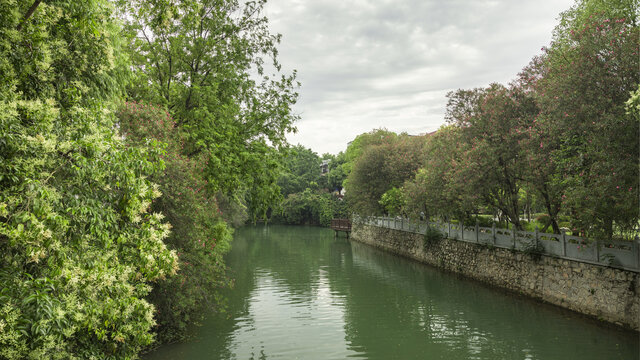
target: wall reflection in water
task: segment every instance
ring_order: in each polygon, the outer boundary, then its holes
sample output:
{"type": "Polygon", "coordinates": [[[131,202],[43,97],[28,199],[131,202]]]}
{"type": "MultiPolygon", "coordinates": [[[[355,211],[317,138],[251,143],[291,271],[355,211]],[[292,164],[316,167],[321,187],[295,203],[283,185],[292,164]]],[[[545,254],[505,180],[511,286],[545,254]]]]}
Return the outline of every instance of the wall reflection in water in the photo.
{"type": "Polygon", "coordinates": [[[148,355],[147,359],[343,359],[347,358],[376,359],[638,359],[638,335],[603,326],[581,316],[504,292],[341,238],[335,238],[330,230],[308,227],[246,227],[237,231],[233,250],[226,258],[236,280],[236,287],[227,294],[229,301],[227,314],[211,316],[202,327],[194,328],[194,341],[184,344],[167,345],[148,355]]]}

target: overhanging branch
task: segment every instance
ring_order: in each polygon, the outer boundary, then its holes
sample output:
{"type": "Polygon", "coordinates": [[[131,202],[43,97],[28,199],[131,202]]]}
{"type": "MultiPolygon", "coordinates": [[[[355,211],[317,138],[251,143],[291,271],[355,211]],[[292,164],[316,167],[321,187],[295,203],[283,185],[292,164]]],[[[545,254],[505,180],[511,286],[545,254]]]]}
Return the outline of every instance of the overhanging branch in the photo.
{"type": "Polygon", "coordinates": [[[32,5],[24,16],[20,23],[17,27],[17,30],[20,31],[26,22],[33,14],[41,2],[41,0],[36,0],[32,5]]]}

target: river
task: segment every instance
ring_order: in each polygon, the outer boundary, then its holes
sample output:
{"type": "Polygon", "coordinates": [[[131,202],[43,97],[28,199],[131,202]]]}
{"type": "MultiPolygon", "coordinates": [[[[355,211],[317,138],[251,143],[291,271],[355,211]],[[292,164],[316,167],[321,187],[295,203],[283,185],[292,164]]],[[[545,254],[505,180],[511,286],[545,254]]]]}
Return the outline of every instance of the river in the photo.
{"type": "Polygon", "coordinates": [[[335,238],[331,230],[311,227],[260,226],[242,228],[236,232],[232,250],[227,256],[227,263],[233,270],[236,287],[228,292],[228,310],[225,315],[210,315],[203,325],[194,329],[194,339],[188,343],[165,345],[145,356],[145,360],[216,359],[382,359],[581,359],[640,359],[640,342],[637,333],[622,330],[550,305],[543,304],[402,258],[341,237],[335,238]]]}

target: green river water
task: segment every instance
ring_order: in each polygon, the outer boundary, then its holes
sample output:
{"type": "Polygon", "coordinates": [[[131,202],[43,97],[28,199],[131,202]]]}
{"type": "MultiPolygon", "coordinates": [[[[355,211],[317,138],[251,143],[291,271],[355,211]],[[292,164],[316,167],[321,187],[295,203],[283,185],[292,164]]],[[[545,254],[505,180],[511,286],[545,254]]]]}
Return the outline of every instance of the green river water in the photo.
{"type": "Polygon", "coordinates": [[[166,345],[145,356],[146,360],[213,359],[435,359],[618,359],[631,360],[640,358],[640,342],[637,333],[620,330],[559,308],[543,304],[438,270],[340,237],[336,238],[331,230],[311,227],[260,226],[242,228],[236,232],[232,250],[226,258],[233,271],[236,287],[228,292],[228,314],[209,316],[202,326],[194,328],[194,339],[187,343],[166,345]]]}

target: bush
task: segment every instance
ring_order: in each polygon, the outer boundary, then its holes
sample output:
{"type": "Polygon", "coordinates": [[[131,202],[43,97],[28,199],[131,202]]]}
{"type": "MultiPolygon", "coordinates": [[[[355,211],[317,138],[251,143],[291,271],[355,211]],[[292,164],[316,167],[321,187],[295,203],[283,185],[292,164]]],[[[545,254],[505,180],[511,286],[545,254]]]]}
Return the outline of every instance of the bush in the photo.
{"type": "Polygon", "coordinates": [[[7,134],[0,143],[0,285],[0,359],[42,358],[47,359],[116,359],[135,358],[138,352],[153,341],[154,307],[146,300],[151,284],[175,273],[178,257],[163,244],[170,229],[159,214],[149,211],[149,205],[159,194],[157,187],[148,180],[148,176],[161,169],[156,146],[138,147],[127,146],[116,132],[112,115],[103,108],[75,107],[63,111],[48,102],[19,101],[10,103],[0,102],[0,133],[7,134]]]}
{"type": "Polygon", "coordinates": [[[538,223],[544,228],[546,228],[550,226],[551,224],[551,219],[549,215],[547,214],[541,214],[536,217],[535,220],[538,223]]]}
{"type": "Polygon", "coordinates": [[[404,193],[402,189],[394,187],[383,193],[378,203],[383,207],[385,211],[389,216],[393,216],[400,215],[402,211],[406,204],[406,201],[404,193]]]}
{"type": "Polygon", "coordinates": [[[231,231],[223,220],[216,198],[208,189],[207,182],[203,177],[204,169],[207,165],[207,159],[196,155],[188,156],[182,153],[183,141],[169,114],[161,108],[141,103],[128,103],[119,110],[120,128],[125,134],[127,141],[133,146],[144,146],[150,138],[164,143],[165,151],[163,158],[166,165],[164,171],[154,174],[151,179],[157,183],[163,196],[153,202],[152,209],[164,214],[172,226],[172,232],[165,241],[169,248],[175,250],[179,257],[180,269],[176,276],[158,282],[148,298],[156,307],[158,324],[156,331],[161,342],[170,342],[183,339],[187,333],[188,324],[197,323],[208,310],[222,307],[221,289],[230,286],[230,281],[226,275],[226,267],[222,257],[230,249],[231,231]]]}
{"type": "Polygon", "coordinates": [[[535,261],[537,261],[541,260],[542,256],[545,252],[545,250],[542,244],[534,240],[534,241],[531,242],[524,245],[523,252],[529,256],[535,261]]]}
{"type": "MultiPolygon", "coordinates": [[[[494,223],[493,218],[493,216],[487,215],[482,215],[477,217],[478,221],[480,227],[492,227],[494,223]]],[[[473,219],[473,224],[475,224],[475,219],[473,219]]]]}
{"type": "Polygon", "coordinates": [[[441,231],[434,227],[430,226],[428,226],[426,230],[425,234],[423,238],[423,247],[425,250],[434,246],[439,243],[439,242],[445,238],[445,236],[441,231]]]}

